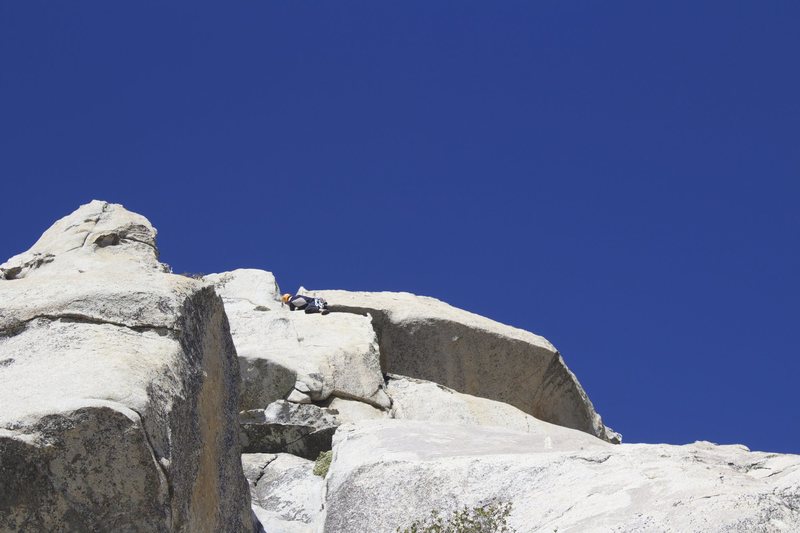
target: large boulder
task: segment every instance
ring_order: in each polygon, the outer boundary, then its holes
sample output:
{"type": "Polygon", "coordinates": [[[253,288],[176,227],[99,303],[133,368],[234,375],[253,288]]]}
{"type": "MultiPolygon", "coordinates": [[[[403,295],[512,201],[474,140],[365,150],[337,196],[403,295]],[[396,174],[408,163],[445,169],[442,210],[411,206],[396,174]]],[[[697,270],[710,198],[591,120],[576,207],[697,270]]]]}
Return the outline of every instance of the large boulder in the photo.
{"type": "Polygon", "coordinates": [[[145,218],[126,211],[122,206],[94,201],[55,223],[30,250],[0,265],[0,350],[0,505],[0,531],[249,531],[252,527],[248,493],[239,458],[237,414],[239,373],[222,302],[209,284],[165,273],[169,269],[157,261],[154,229],[145,218]]]}
{"type": "Polygon", "coordinates": [[[348,314],[330,315],[306,314],[301,311],[292,312],[280,305],[278,290],[271,273],[251,270],[236,271],[206,276],[205,280],[213,283],[223,298],[231,327],[231,333],[238,352],[243,383],[241,410],[263,409],[272,402],[289,397],[298,403],[323,401],[332,396],[359,400],[381,408],[389,408],[389,401],[383,389],[377,339],[369,318],[348,314]]]}
{"type": "Polygon", "coordinates": [[[328,300],[334,317],[337,311],[370,315],[379,340],[383,371],[439,383],[462,393],[507,403],[539,419],[586,432],[609,441],[619,441],[619,435],[607,429],[578,381],[554,346],[542,337],[451,306],[436,299],[405,293],[383,292],[353,292],[337,290],[321,290],[307,293],[328,300]]]}
{"type": "Polygon", "coordinates": [[[323,478],[313,474],[314,462],[287,454],[243,454],[242,460],[250,485],[253,509],[268,533],[311,533],[319,530],[318,524],[322,513],[324,485],[323,478]]]}
{"type": "Polygon", "coordinates": [[[445,518],[459,509],[511,505],[507,524],[519,533],[533,531],[799,531],[800,523],[800,456],[750,452],[743,446],[718,446],[704,441],[688,445],[611,445],[580,432],[544,423],[528,434],[495,428],[385,419],[341,426],[334,438],[334,457],[328,476],[324,531],[331,533],[356,531],[393,532],[429,518],[434,510],[445,518]]]}

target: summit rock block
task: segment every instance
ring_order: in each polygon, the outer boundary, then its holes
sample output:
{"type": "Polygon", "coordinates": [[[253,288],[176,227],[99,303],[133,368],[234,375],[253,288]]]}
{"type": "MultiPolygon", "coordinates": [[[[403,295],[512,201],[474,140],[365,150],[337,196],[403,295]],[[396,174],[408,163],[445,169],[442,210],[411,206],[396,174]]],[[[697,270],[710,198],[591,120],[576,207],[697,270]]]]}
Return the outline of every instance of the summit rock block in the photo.
{"type": "Polygon", "coordinates": [[[74,274],[98,270],[135,273],[152,272],[168,272],[168,267],[158,261],[158,253],[155,242],[156,230],[145,217],[127,210],[117,204],[94,200],[54,223],[28,251],[12,257],[0,266],[0,279],[10,280],[48,276],[56,272],[63,274],[74,274]]]}
{"type": "Polygon", "coordinates": [[[167,273],[168,268],[158,262],[154,229],[146,219],[118,205],[94,201],[55,223],[29,251],[14,257],[0,267],[0,410],[0,531],[251,531],[252,525],[247,486],[241,469],[237,422],[239,373],[222,301],[210,285],[167,273]]]}

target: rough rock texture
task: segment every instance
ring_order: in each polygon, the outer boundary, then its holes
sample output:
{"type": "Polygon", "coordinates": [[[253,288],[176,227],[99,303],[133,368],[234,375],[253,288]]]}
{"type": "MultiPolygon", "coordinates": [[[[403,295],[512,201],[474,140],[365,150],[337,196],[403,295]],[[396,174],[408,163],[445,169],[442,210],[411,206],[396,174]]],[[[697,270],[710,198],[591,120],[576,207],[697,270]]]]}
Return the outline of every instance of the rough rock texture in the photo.
{"type": "Polygon", "coordinates": [[[309,291],[309,294],[328,300],[333,312],[370,313],[379,338],[383,371],[436,382],[461,392],[507,403],[542,420],[583,431],[610,441],[618,441],[619,435],[606,429],[585,392],[556,349],[544,338],[453,307],[433,298],[416,296],[408,293],[377,292],[309,291]]]}
{"type": "Polygon", "coordinates": [[[147,220],[111,203],[92,202],[54,224],[30,250],[1,265],[0,269],[0,370],[0,531],[211,531],[242,531],[251,530],[248,489],[241,470],[236,415],[239,374],[222,302],[210,286],[179,276],[163,273],[168,269],[157,261],[154,230],[147,220]]]}
{"type": "Polygon", "coordinates": [[[231,332],[239,356],[243,386],[241,401],[241,410],[263,409],[269,404],[292,394],[292,400],[301,403],[324,400],[331,396],[357,399],[382,408],[389,408],[389,401],[384,391],[379,359],[378,343],[369,319],[351,314],[327,315],[309,314],[280,307],[277,288],[271,273],[249,270],[210,275],[203,279],[213,282],[222,294],[231,326],[231,332]]]}
{"type": "Polygon", "coordinates": [[[126,210],[115,204],[94,200],[53,224],[28,251],[12,257],[0,266],[0,278],[9,280],[48,275],[54,271],[63,274],[84,272],[112,268],[118,272],[125,271],[132,273],[158,271],[167,272],[167,268],[159,262],[155,243],[156,231],[145,217],[126,210]]]}
{"type": "MultiPolygon", "coordinates": [[[[508,404],[473,396],[462,394],[441,385],[426,381],[391,375],[386,388],[392,400],[391,417],[396,419],[423,420],[455,424],[496,426],[529,433],[545,423],[508,404]]],[[[353,422],[368,417],[348,420],[353,422]]]]}
{"type": "Polygon", "coordinates": [[[713,531],[800,531],[800,456],[751,452],[742,446],[719,446],[703,442],[683,446],[635,444],[614,446],[572,430],[547,424],[528,434],[495,428],[390,420],[343,425],[334,438],[334,458],[327,480],[325,532],[393,532],[425,517],[434,509],[446,514],[464,506],[472,507],[493,501],[513,503],[508,523],[519,532],[546,531],[704,532],[713,531]]]}
{"type": "Polygon", "coordinates": [[[243,472],[247,480],[251,493],[251,501],[252,499],[252,491],[258,480],[262,477],[264,468],[277,458],[277,454],[267,453],[243,453],[241,457],[243,472]]]}
{"type": "Polygon", "coordinates": [[[240,413],[242,451],[248,454],[264,454],[284,452],[308,459],[316,459],[320,452],[331,450],[332,444],[332,436],[341,424],[363,420],[388,418],[389,413],[359,401],[332,397],[321,406],[310,404],[300,404],[285,400],[279,400],[271,404],[264,410],[249,410],[240,413]]]}
{"type": "Polygon", "coordinates": [[[202,279],[212,284],[223,299],[239,361],[241,379],[240,410],[263,409],[271,403],[288,395],[296,381],[297,371],[286,351],[286,347],[281,348],[282,343],[294,348],[297,343],[287,321],[275,319],[280,308],[279,291],[274,276],[269,272],[249,269],[208,275],[202,279]],[[273,356],[276,351],[280,356],[273,356]]]}
{"type": "Polygon", "coordinates": [[[251,473],[248,477],[253,505],[253,509],[266,530],[271,533],[308,533],[318,530],[318,523],[322,507],[324,482],[322,478],[313,474],[314,462],[287,454],[243,454],[242,461],[245,471],[251,473]]]}
{"type": "Polygon", "coordinates": [[[337,398],[333,397],[327,405],[329,411],[335,413],[336,421],[340,424],[362,420],[377,419],[381,419],[389,417],[389,412],[381,410],[359,401],[337,398]]]}
{"type": "Polygon", "coordinates": [[[270,453],[285,452],[309,459],[315,459],[320,452],[330,450],[333,434],[340,424],[336,417],[336,413],[315,405],[297,404],[282,400],[270,404],[265,410],[253,410],[240,413],[242,449],[246,453],[270,453]]]}
{"type": "Polygon", "coordinates": [[[436,511],[443,513],[493,502],[511,502],[510,524],[517,531],[800,531],[800,456],[748,452],[747,448],[699,442],[691,445],[611,445],[617,435],[605,428],[580,385],[551,344],[541,337],[451,307],[437,300],[400,293],[318,292],[333,305],[328,317],[289,311],[280,305],[278,285],[270,272],[248,269],[206,276],[204,282],[173,275],[158,260],[154,229],[145,218],[104,202],[92,202],[54,224],[32,248],[0,265],[0,531],[146,531],[393,532],[436,511]],[[312,474],[314,457],[334,445],[333,463],[325,480],[312,474]],[[255,452],[240,457],[239,429],[246,450],[255,452]]]}
{"type": "Polygon", "coordinates": [[[280,290],[272,272],[255,269],[236,269],[236,270],[219,274],[210,274],[203,277],[204,281],[213,283],[216,291],[222,297],[226,310],[237,307],[247,310],[255,309],[261,311],[281,309],[280,290]]]}

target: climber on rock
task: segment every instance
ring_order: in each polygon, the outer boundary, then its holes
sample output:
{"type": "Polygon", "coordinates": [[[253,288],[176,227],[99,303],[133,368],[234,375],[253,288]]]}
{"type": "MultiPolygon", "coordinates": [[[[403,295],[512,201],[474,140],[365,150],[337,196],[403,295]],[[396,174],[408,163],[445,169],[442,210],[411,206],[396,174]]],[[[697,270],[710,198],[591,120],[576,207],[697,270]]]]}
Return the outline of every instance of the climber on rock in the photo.
{"type": "Polygon", "coordinates": [[[298,310],[303,310],[306,314],[317,313],[324,315],[329,314],[328,303],[323,299],[298,294],[294,295],[287,293],[282,295],[281,299],[284,304],[288,304],[291,311],[298,310]]]}

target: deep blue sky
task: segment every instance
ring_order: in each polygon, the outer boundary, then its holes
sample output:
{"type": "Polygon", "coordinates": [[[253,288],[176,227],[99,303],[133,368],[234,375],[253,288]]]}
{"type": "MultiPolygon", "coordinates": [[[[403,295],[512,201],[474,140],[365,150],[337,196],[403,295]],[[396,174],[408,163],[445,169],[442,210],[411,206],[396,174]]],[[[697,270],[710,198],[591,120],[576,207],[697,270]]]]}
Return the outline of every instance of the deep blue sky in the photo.
{"type": "Polygon", "coordinates": [[[3,259],[28,248],[53,221],[93,198],[115,201],[147,216],[158,228],[162,258],[178,272],[217,272],[243,266],[274,271],[282,287],[404,290],[437,297],[452,304],[543,335],[557,345],[608,424],[623,433],[626,441],[685,443],[701,439],[800,454],[798,399],[800,311],[800,2],[374,2],[125,3],[121,2],[1,2],[0,9],[0,255],[3,259]]]}

